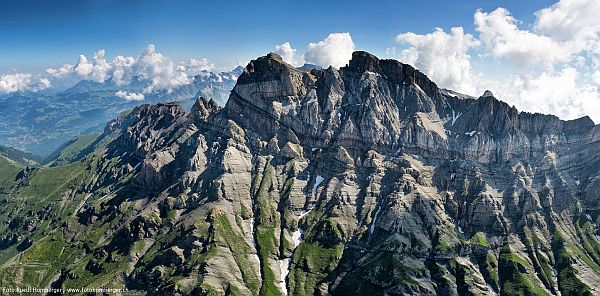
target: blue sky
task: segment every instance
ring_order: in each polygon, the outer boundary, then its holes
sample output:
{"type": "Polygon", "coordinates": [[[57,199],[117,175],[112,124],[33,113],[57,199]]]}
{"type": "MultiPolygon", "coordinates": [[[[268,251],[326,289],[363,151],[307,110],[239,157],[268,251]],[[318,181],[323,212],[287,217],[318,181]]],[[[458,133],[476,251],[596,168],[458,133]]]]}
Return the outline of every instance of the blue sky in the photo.
{"type": "Polygon", "coordinates": [[[404,1],[212,1],[92,0],[16,1],[0,0],[0,94],[18,91],[35,91],[63,87],[82,79],[101,81],[111,78],[121,84],[127,84],[133,76],[143,76],[154,81],[150,92],[155,88],[169,89],[189,82],[191,77],[203,70],[218,71],[229,69],[272,51],[279,53],[290,65],[299,66],[306,62],[327,66],[343,67],[354,50],[367,50],[383,58],[392,58],[416,66],[440,86],[476,96],[488,88],[499,98],[525,111],[555,114],[564,119],[572,119],[587,115],[600,123],[600,21],[600,0],[517,0],[495,1],[486,0],[404,1]]]}
{"type": "Polygon", "coordinates": [[[526,23],[531,22],[534,11],[549,5],[551,1],[532,0],[526,1],[422,1],[378,1],[374,2],[356,1],[200,1],[178,0],[170,1],[126,0],[122,1],[100,0],[83,1],[79,0],[36,0],[23,0],[17,1],[3,0],[0,12],[0,28],[3,47],[0,45],[0,71],[5,72],[12,70],[35,72],[64,63],[73,62],[81,52],[89,55],[101,48],[106,49],[108,57],[118,54],[133,55],[138,54],[149,44],[155,44],[159,50],[176,59],[196,57],[207,57],[219,67],[227,67],[273,50],[275,45],[288,41],[299,46],[322,39],[332,32],[349,32],[358,47],[382,55],[388,47],[394,46],[394,36],[403,32],[428,33],[435,27],[447,29],[453,26],[462,25],[468,33],[473,31],[473,14],[476,9],[492,10],[499,6],[507,7],[515,17],[526,23]]]}

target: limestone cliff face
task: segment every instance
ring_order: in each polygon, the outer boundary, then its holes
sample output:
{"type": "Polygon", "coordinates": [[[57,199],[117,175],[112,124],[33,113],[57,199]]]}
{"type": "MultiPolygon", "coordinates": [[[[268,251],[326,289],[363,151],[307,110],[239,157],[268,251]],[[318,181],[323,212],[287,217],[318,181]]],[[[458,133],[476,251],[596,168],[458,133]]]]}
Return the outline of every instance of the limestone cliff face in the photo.
{"type": "Polygon", "coordinates": [[[592,295],[600,292],[600,244],[597,233],[600,186],[600,130],[588,117],[566,122],[553,116],[520,112],[487,93],[477,99],[439,88],[417,69],[393,60],[380,60],[367,52],[356,52],[346,68],[299,71],[272,54],[249,62],[224,108],[200,98],[189,112],[174,104],[145,105],[110,123],[105,131],[115,139],[82,162],[96,159],[102,165],[96,172],[105,172],[107,167],[132,177],[126,183],[109,183],[100,173],[80,192],[90,195],[73,214],[78,218],[60,227],[74,245],[81,244],[79,260],[66,265],[54,285],[108,282],[153,294],[320,295],[380,294],[385,295],[592,295]],[[82,235],[96,229],[106,229],[101,239],[89,242],[82,235]],[[127,255],[130,263],[114,272],[114,261],[127,255]]]}

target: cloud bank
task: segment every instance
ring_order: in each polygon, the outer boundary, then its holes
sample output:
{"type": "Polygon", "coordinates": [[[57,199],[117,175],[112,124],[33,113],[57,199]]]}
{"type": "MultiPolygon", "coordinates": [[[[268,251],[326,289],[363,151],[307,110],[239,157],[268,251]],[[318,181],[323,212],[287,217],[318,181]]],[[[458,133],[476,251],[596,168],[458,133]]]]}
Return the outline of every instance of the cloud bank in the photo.
{"type": "MultiPolygon", "coordinates": [[[[600,23],[596,20],[600,12],[600,0],[560,0],[554,4],[536,11],[532,25],[526,26],[506,9],[501,7],[490,11],[476,10],[473,14],[474,32],[467,32],[458,24],[447,31],[439,27],[429,33],[423,34],[408,32],[397,34],[394,40],[398,45],[387,47],[386,54],[407,63],[412,64],[432,78],[440,86],[473,95],[479,95],[488,88],[500,99],[514,105],[521,110],[554,114],[564,119],[572,119],[589,114],[595,122],[600,122],[600,52],[600,23]]],[[[101,82],[111,79],[117,86],[126,86],[141,79],[149,82],[144,93],[160,89],[168,90],[191,82],[194,75],[205,75],[207,71],[213,71],[216,67],[206,58],[177,62],[157,51],[155,45],[149,45],[139,56],[117,55],[108,60],[105,50],[99,50],[91,56],[82,55],[72,64],[64,64],[55,68],[48,68],[45,75],[34,76],[26,73],[13,73],[0,75],[0,94],[22,91],[39,91],[69,81],[85,79],[101,82]]],[[[356,46],[350,33],[339,32],[330,34],[320,41],[310,42],[301,51],[294,48],[290,42],[284,42],[275,46],[274,51],[292,66],[299,66],[309,63],[324,67],[342,67],[349,61],[356,46]]],[[[144,94],[121,91],[114,95],[127,100],[144,100],[144,94]]]]}
{"type": "Polygon", "coordinates": [[[128,85],[135,79],[151,81],[145,91],[150,92],[156,89],[164,89],[169,90],[178,86],[191,83],[191,77],[200,73],[200,72],[214,69],[214,65],[205,58],[199,60],[191,59],[187,62],[182,62],[176,63],[171,59],[156,51],[156,47],[150,43],[143,53],[136,57],[118,55],[111,61],[106,60],[105,49],[98,50],[93,56],[91,60],[84,55],[80,55],[78,62],[74,65],[66,64],[56,69],[50,68],[45,71],[49,76],[55,79],[60,79],[70,76],[79,79],[85,79],[103,83],[102,82],[112,78],[116,85],[121,86],[128,85]]]}
{"type": "Polygon", "coordinates": [[[443,86],[451,87],[458,91],[469,93],[475,92],[474,78],[470,70],[471,69],[470,58],[468,51],[472,48],[478,46],[479,42],[470,34],[465,34],[462,27],[453,27],[448,34],[442,28],[436,28],[434,32],[424,35],[420,35],[410,32],[398,35],[395,41],[410,45],[410,47],[402,51],[400,59],[414,66],[428,74],[435,82],[443,86]]]}
{"type": "MultiPolygon", "coordinates": [[[[19,91],[39,91],[52,86],[73,84],[81,80],[89,80],[102,83],[110,79],[118,86],[126,86],[136,81],[146,81],[150,83],[144,90],[144,94],[157,90],[170,90],[176,87],[192,83],[194,75],[204,75],[208,72],[215,70],[215,65],[205,58],[177,62],[157,51],[155,45],[150,44],[139,56],[130,56],[116,55],[112,60],[107,58],[107,52],[103,49],[96,51],[91,57],[84,54],[80,55],[74,64],[64,64],[55,68],[47,68],[44,76],[40,76],[36,82],[31,74],[20,73],[3,75],[0,80],[0,93],[9,93],[19,91]]],[[[332,33],[322,40],[308,44],[303,54],[299,54],[288,42],[275,46],[275,52],[280,54],[285,61],[295,66],[300,66],[306,63],[310,63],[325,67],[333,66],[338,67],[344,66],[350,59],[355,46],[350,33],[332,33]]],[[[118,92],[117,96],[127,100],[140,100],[144,97],[135,94],[118,92]]],[[[218,74],[218,79],[223,79],[218,74]]]]}
{"type": "Polygon", "coordinates": [[[141,93],[130,93],[126,91],[120,90],[122,91],[118,91],[114,94],[118,97],[123,99],[127,101],[140,101],[145,99],[145,95],[141,93]]]}
{"type": "Polygon", "coordinates": [[[286,62],[294,66],[302,66],[305,62],[304,56],[302,55],[298,55],[296,49],[292,48],[291,44],[289,42],[285,42],[285,43],[277,45],[276,44],[275,50],[276,48],[275,53],[279,54],[285,62],[286,62]]]}
{"type": "Polygon", "coordinates": [[[31,74],[19,73],[14,74],[8,74],[0,76],[0,93],[8,93],[20,91],[27,89],[31,82],[31,74]]]}
{"type": "Polygon", "coordinates": [[[535,12],[535,21],[531,27],[524,27],[520,21],[514,18],[508,10],[500,7],[492,11],[487,12],[480,10],[475,11],[473,17],[475,28],[474,34],[465,34],[460,27],[451,28],[449,34],[438,28],[427,34],[404,33],[397,36],[396,41],[406,47],[398,57],[401,61],[413,64],[442,86],[474,95],[480,94],[486,89],[491,89],[498,98],[516,106],[519,110],[554,114],[564,119],[574,119],[588,114],[596,123],[600,123],[600,70],[600,23],[596,20],[600,12],[600,1],[592,0],[561,0],[551,6],[535,12]],[[485,72],[485,67],[495,67],[498,62],[508,66],[510,72],[500,78],[493,78],[485,72]],[[484,70],[476,71],[472,67],[474,59],[484,70]]]}
{"type": "Polygon", "coordinates": [[[319,65],[327,68],[330,65],[336,67],[341,67],[347,64],[350,59],[355,48],[354,43],[349,33],[331,33],[328,37],[321,41],[315,43],[311,43],[310,42],[304,55],[305,59],[308,63],[319,65]]]}
{"type": "Polygon", "coordinates": [[[292,47],[288,41],[275,47],[275,53],[279,54],[286,62],[294,66],[301,66],[305,63],[313,64],[324,67],[334,66],[338,68],[346,65],[351,58],[352,54],[355,49],[355,45],[350,34],[346,32],[347,33],[331,33],[323,40],[313,43],[312,42],[307,45],[305,52],[301,55],[297,54],[297,50],[292,47]]]}

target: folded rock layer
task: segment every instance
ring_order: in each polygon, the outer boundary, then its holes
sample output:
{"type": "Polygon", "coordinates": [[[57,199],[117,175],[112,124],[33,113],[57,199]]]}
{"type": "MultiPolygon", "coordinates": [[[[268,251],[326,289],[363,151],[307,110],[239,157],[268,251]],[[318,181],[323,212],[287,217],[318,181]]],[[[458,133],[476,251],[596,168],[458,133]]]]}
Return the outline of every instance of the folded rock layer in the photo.
{"type": "Polygon", "coordinates": [[[66,287],[122,287],[158,295],[366,295],[594,295],[600,287],[600,244],[598,234],[600,182],[600,129],[587,117],[566,122],[554,116],[522,112],[496,99],[490,91],[477,98],[442,89],[415,68],[394,60],[381,60],[367,52],[355,52],[347,67],[298,71],[273,53],[248,63],[223,109],[214,101],[200,98],[189,112],[176,104],[143,105],[109,123],[94,152],[66,166],[25,170],[2,187],[2,245],[3,279],[15,285],[29,281],[39,286],[66,287]]]}

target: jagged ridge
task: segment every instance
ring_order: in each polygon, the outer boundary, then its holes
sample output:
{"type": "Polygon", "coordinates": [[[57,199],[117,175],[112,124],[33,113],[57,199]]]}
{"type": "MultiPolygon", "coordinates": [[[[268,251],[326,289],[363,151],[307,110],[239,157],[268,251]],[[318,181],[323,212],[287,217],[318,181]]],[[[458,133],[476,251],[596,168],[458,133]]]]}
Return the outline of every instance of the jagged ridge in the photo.
{"type": "Polygon", "coordinates": [[[176,104],[144,105],[108,124],[104,135],[108,143],[70,166],[40,169],[23,176],[4,193],[4,234],[0,259],[22,251],[23,255],[4,260],[5,281],[14,284],[41,267],[43,275],[35,278],[37,284],[70,287],[109,285],[158,294],[314,295],[382,294],[503,295],[594,294],[600,275],[600,244],[596,238],[600,184],[599,128],[588,118],[564,122],[553,116],[520,112],[487,93],[477,100],[439,88],[415,68],[392,60],[381,60],[365,52],[355,52],[347,67],[300,71],[284,63],[275,53],[250,62],[240,77],[224,109],[213,101],[199,99],[189,113],[176,104]],[[55,175],[68,176],[67,180],[54,180],[52,195],[39,187],[55,175]],[[23,233],[31,233],[31,241],[24,240],[23,233]],[[81,173],[64,174],[65,169],[81,173]]]}

